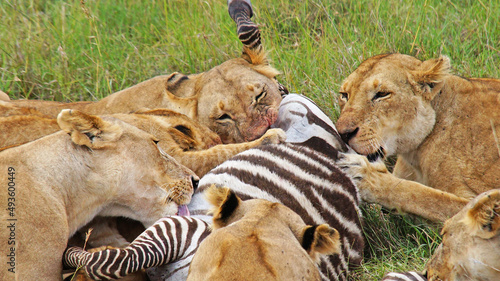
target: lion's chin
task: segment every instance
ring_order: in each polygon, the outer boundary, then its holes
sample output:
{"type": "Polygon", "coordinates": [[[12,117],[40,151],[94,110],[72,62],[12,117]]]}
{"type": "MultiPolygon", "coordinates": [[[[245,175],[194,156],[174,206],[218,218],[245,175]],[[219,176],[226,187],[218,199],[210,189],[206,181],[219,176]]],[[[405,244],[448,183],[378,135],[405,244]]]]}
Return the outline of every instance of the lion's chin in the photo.
{"type": "Polygon", "coordinates": [[[262,127],[258,130],[254,131],[255,133],[249,136],[247,136],[245,137],[245,141],[252,141],[257,139],[261,137],[266,133],[269,128],[270,130],[270,126],[264,126],[266,127],[262,127]]]}
{"type": "Polygon", "coordinates": [[[370,162],[374,162],[378,160],[379,159],[384,159],[385,157],[385,150],[381,147],[379,147],[376,152],[366,155],[368,159],[370,162]]]}
{"type": "Polygon", "coordinates": [[[277,115],[277,111],[272,108],[270,108],[265,112],[267,113],[263,116],[256,118],[251,126],[245,130],[247,132],[244,137],[245,141],[252,141],[257,139],[263,136],[272,126],[276,121],[278,117],[277,115]]]}
{"type": "Polygon", "coordinates": [[[380,158],[384,159],[387,154],[387,151],[381,146],[376,147],[378,146],[369,145],[370,142],[357,142],[351,139],[348,144],[355,152],[361,155],[365,155],[371,163],[372,162],[373,162],[380,158]]]}

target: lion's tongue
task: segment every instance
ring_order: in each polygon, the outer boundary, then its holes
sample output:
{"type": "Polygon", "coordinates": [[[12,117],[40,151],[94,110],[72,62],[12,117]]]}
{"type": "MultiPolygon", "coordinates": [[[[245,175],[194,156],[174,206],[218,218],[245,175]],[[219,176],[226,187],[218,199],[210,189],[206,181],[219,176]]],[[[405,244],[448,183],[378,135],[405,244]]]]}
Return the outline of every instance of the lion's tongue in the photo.
{"type": "Polygon", "coordinates": [[[178,210],[178,211],[177,215],[180,216],[190,216],[190,215],[187,205],[179,205],[178,210]]]}

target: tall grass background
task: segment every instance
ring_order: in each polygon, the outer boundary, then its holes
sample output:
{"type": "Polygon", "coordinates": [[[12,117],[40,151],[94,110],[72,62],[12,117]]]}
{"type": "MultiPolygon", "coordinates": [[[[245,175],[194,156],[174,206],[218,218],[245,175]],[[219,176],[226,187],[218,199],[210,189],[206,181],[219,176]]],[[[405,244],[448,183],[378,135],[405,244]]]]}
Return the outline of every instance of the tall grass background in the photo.
{"type": "MultiPolygon", "coordinates": [[[[235,25],[227,14],[226,0],[117,0],[113,1],[97,0],[78,1],[44,0],[2,0],[0,5],[0,90],[9,94],[12,99],[37,99],[67,101],[96,100],[157,75],[168,74],[176,71],[188,74],[202,72],[231,58],[239,56],[242,47],[235,32],[235,25]]],[[[302,93],[312,98],[335,120],[338,116],[336,94],[342,81],[364,60],[376,54],[398,52],[413,55],[423,60],[443,55],[451,57],[454,73],[468,77],[500,77],[500,1],[496,0],[307,0],[252,0],[255,15],[253,20],[260,25],[264,44],[275,67],[283,72],[279,79],[291,92],[302,93]]],[[[366,205],[365,209],[365,230],[368,242],[363,266],[351,275],[353,280],[377,280],[387,271],[422,270],[426,261],[440,241],[439,227],[411,217],[391,214],[374,205],[366,205]]]]}

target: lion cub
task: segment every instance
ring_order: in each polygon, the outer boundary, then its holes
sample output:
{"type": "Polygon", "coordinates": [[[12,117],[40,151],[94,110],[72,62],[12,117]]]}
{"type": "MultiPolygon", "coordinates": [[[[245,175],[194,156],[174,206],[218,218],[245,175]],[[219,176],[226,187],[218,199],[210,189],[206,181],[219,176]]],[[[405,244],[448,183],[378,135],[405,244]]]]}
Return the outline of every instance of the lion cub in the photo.
{"type": "Polygon", "coordinates": [[[312,226],[306,225],[300,217],[286,206],[261,199],[255,199],[243,201],[228,188],[219,188],[213,185],[206,192],[208,201],[215,206],[213,213],[213,232],[202,242],[193,259],[187,280],[191,281],[200,280],[320,280],[319,270],[316,266],[320,255],[339,253],[339,235],[337,231],[326,224],[312,226]]]}

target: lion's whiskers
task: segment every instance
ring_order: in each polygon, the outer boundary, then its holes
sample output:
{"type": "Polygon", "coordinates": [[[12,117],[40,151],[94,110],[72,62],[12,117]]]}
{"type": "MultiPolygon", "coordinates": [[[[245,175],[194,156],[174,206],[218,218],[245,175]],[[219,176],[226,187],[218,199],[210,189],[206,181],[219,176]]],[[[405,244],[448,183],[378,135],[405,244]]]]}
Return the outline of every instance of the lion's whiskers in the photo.
{"type": "Polygon", "coordinates": [[[500,269],[498,269],[491,265],[485,263],[479,260],[472,258],[470,260],[475,263],[478,264],[479,264],[492,269],[498,272],[500,272],[500,269]]]}

